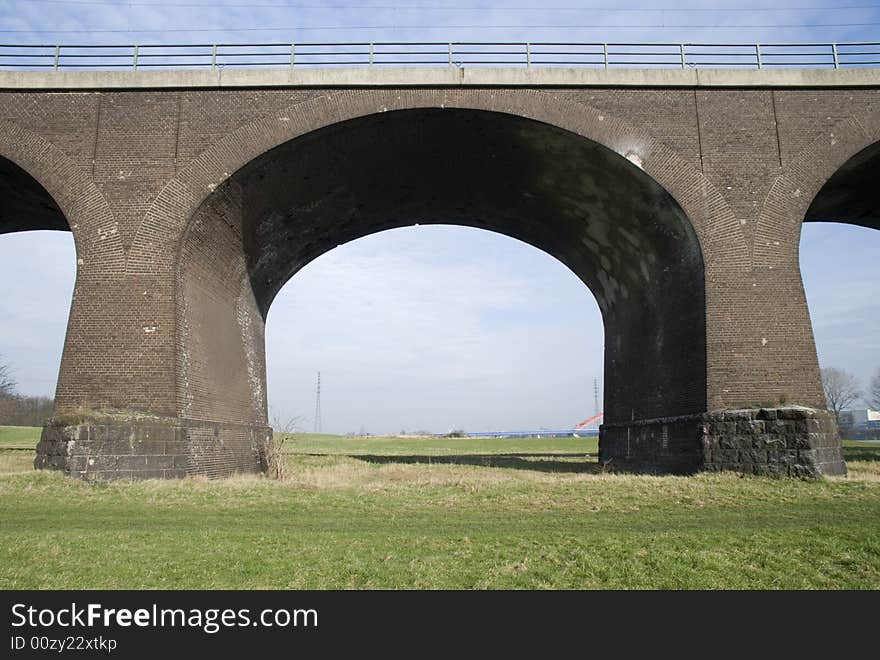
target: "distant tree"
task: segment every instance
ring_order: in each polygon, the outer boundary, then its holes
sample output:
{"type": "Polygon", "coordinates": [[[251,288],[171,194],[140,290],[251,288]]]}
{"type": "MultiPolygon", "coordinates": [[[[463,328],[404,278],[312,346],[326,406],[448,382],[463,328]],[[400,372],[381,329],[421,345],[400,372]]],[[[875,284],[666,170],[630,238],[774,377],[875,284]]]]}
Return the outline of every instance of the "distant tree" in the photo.
{"type": "Polygon", "coordinates": [[[0,425],[14,425],[14,418],[17,406],[16,385],[10,373],[9,365],[0,357],[0,425]]]}
{"type": "Polygon", "coordinates": [[[878,368],[871,381],[868,396],[868,404],[875,409],[880,409],[880,368],[878,368]]]}
{"type": "Polygon", "coordinates": [[[13,397],[15,394],[16,384],[11,375],[9,366],[0,355],[0,397],[4,398],[13,397]]]}
{"type": "Polygon", "coordinates": [[[828,409],[835,415],[836,420],[839,426],[841,411],[850,408],[863,396],[857,378],[845,370],[831,367],[820,370],[828,409]]]}
{"type": "Polygon", "coordinates": [[[42,426],[53,413],[54,403],[52,398],[44,396],[30,396],[22,395],[17,392],[17,384],[12,376],[9,364],[3,361],[0,355],[0,425],[17,426],[42,426]]]}

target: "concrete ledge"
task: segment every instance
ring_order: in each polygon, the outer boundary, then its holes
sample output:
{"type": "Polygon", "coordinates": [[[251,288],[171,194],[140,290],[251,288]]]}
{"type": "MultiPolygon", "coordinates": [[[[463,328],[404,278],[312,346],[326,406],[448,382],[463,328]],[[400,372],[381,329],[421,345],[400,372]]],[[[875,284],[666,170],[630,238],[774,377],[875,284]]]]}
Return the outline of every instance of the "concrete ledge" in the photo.
{"type": "Polygon", "coordinates": [[[428,67],[388,68],[363,66],[358,68],[241,69],[150,71],[56,71],[0,70],[0,90],[75,90],[189,88],[355,87],[458,87],[481,86],[528,87],[880,87],[880,68],[846,69],[771,69],[753,70],[731,69],[659,69],[516,67],[428,67]]]}

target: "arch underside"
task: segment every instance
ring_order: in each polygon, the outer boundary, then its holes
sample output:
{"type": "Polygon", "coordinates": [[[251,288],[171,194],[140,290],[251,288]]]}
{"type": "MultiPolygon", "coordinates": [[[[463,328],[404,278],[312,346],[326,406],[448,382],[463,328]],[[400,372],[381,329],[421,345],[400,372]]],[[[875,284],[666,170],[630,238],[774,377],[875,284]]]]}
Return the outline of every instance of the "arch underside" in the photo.
{"type": "Polygon", "coordinates": [[[27,172],[10,160],[0,157],[0,214],[0,234],[20,231],[37,230],[54,230],[69,231],[70,227],[63,213],[56,202],[40,183],[27,172]]]}
{"type": "Polygon", "coordinates": [[[266,315],[277,292],[303,265],[339,244],[379,231],[414,224],[453,224],[495,231],[533,245],[562,261],[590,288],[598,301],[605,323],[605,410],[607,423],[704,412],[706,408],[706,332],[703,258],[698,240],[687,217],[673,198],[635,164],[594,141],[537,121],[485,111],[424,109],[383,113],[338,123],[285,143],[254,160],[217,187],[195,213],[182,242],[178,266],[178,405],[182,417],[245,423],[266,423],[266,406],[263,331],[266,315]]]}
{"type": "Polygon", "coordinates": [[[814,221],[841,222],[876,229],[880,229],[880,162],[880,141],[864,149],[844,163],[824,185],[811,203],[804,220],[814,221]]]}

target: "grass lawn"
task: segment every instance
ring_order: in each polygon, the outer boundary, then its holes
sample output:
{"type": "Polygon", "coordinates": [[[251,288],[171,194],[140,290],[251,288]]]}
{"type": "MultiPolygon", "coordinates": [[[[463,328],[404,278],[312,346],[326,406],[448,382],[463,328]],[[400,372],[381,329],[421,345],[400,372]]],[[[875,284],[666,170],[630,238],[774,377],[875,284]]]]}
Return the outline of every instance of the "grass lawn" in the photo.
{"type": "MultiPolygon", "coordinates": [[[[880,588],[880,444],[846,443],[849,477],[809,481],[703,474],[692,477],[653,477],[601,474],[595,461],[595,439],[501,440],[487,439],[346,438],[303,436],[286,443],[287,481],[242,477],[216,481],[195,480],[89,484],[31,469],[31,451],[0,451],[0,588],[748,588],[880,588]]],[[[14,442],[36,442],[38,430],[14,442]]],[[[0,447],[7,442],[9,428],[0,428],[0,447]]]]}
{"type": "Polygon", "coordinates": [[[41,430],[39,427],[0,426],[0,449],[35,447],[40,438],[41,430]]]}

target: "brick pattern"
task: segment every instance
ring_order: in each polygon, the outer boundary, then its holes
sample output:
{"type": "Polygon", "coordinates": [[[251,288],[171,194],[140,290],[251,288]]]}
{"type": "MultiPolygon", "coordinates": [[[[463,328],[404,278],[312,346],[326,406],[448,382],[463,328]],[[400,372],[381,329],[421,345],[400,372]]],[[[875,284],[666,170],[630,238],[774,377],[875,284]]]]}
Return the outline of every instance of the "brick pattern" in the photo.
{"type": "Polygon", "coordinates": [[[190,426],[185,429],[187,453],[186,474],[191,476],[196,475],[214,478],[239,474],[256,473],[262,470],[260,447],[266,438],[271,437],[271,429],[264,427],[252,427],[224,424],[209,426],[190,426]]]}
{"type": "Polygon", "coordinates": [[[242,198],[240,189],[234,185],[223,185],[196,214],[182,245],[178,275],[177,398],[178,414],[185,418],[252,424],[265,423],[267,416],[264,333],[264,321],[252,291],[243,245],[241,209],[242,198]]]}

